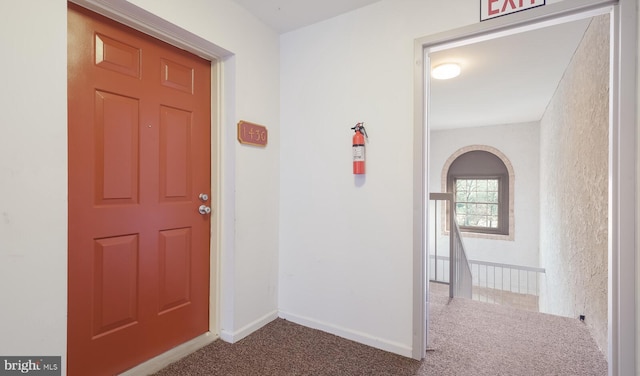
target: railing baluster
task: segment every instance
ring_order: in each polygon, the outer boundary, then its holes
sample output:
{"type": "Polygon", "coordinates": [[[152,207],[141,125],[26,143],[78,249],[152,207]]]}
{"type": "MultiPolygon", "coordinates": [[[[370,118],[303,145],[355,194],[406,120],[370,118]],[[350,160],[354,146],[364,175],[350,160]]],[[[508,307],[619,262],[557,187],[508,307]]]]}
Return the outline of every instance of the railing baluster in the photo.
{"type": "Polygon", "coordinates": [[[500,275],[501,279],[500,290],[500,301],[502,305],[504,302],[504,293],[503,295],[504,289],[504,268],[505,267],[501,266],[501,270],[500,275]]]}
{"type": "Polygon", "coordinates": [[[509,292],[513,292],[512,287],[512,271],[510,268],[509,273],[509,292]]]}
{"type": "Polygon", "coordinates": [[[521,276],[520,272],[522,271],[519,270],[517,271],[518,275],[518,293],[521,293],[521,276]]]}
{"type": "Polygon", "coordinates": [[[485,266],[485,293],[486,291],[485,298],[485,302],[488,302],[488,291],[487,291],[489,287],[488,286],[488,266],[485,266]]]}
{"type": "Polygon", "coordinates": [[[496,268],[497,267],[493,266],[493,291],[494,291],[492,295],[493,295],[492,299],[494,303],[496,302],[497,298],[495,294],[496,286],[496,268]]]}

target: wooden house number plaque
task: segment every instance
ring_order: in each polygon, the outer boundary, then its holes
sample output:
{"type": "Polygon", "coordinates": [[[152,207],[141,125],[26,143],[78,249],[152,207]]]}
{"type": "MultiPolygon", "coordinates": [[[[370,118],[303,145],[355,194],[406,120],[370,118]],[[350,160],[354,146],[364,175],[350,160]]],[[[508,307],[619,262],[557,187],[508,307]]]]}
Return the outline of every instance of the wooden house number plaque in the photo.
{"type": "Polygon", "coordinates": [[[244,121],[240,121],[238,124],[238,139],[240,143],[263,147],[267,146],[268,138],[268,132],[266,127],[264,126],[244,121]]]}

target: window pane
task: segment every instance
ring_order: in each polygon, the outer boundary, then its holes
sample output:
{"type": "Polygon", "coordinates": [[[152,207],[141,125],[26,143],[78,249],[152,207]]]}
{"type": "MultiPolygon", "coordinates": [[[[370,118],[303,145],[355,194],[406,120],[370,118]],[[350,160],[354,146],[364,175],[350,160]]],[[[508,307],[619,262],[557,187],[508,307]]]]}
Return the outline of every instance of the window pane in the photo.
{"type": "Polygon", "coordinates": [[[469,215],[469,220],[470,226],[478,227],[480,226],[480,222],[482,219],[482,217],[475,215],[471,215],[470,217],[469,215]]]}
{"type": "Polygon", "coordinates": [[[472,227],[490,229],[495,229],[499,228],[499,215],[500,211],[499,192],[500,179],[488,179],[454,179],[455,187],[456,213],[456,218],[460,227],[472,227]]]}
{"type": "Polygon", "coordinates": [[[468,204],[466,205],[467,209],[467,214],[471,215],[476,214],[476,206],[473,204],[468,204]]]}
{"type": "Polygon", "coordinates": [[[466,180],[467,190],[472,191],[476,191],[477,187],[477,184],[475,179],[468,179],[470,180],[466,180]]]}

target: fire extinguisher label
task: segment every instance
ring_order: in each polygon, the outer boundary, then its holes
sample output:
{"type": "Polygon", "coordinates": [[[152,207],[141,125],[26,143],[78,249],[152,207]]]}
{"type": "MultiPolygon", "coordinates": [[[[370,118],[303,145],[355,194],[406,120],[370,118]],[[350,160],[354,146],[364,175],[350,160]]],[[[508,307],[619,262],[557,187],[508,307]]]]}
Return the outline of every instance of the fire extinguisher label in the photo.
{"type": "Polygon", "coordinates": [[[353,145],[353,161],[356,162],[364,162],[365,160],[365,149],[364,145],[353,145]]]}

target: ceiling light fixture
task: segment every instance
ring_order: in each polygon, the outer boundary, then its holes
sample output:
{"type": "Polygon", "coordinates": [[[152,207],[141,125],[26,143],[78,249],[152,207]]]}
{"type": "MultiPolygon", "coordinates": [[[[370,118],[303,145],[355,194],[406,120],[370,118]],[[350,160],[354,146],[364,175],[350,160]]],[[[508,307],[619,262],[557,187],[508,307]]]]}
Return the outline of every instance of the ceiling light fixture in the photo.
{"type": "Polygon", "coordinates": [[[449,79],[456,77],[460,74],[461,68],[459,64],[455,63],[445,63],[436,66],[432,69],[431,74],[433,78],[442,80],[449,79]]]}

